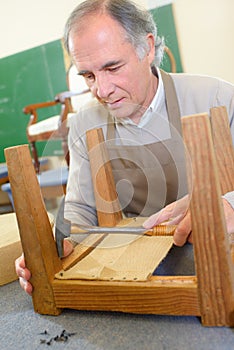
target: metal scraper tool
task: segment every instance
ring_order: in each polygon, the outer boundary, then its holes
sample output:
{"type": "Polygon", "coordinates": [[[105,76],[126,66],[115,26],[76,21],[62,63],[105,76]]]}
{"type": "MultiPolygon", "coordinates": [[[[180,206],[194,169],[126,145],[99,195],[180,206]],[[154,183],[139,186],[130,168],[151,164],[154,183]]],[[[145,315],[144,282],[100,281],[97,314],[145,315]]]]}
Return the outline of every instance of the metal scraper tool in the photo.
{"type": "Polygon", "coordinates": [[[154,236],[169,236],[173,235],[176,228],[176,226],[174,225],[158,225],[150,229],[147,229],[141,226],[133,227],[126,226],[104,227],[98,226],[78,225],[72,224],[71,229],[71,237],[77,236],[81,234],[121,234],[145,235],[154,236]]]}

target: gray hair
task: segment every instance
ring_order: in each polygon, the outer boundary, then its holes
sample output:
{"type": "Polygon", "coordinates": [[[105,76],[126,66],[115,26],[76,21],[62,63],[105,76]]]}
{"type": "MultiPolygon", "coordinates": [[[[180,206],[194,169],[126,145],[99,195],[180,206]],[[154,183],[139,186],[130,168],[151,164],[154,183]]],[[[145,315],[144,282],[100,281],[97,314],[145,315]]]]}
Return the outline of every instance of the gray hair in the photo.
{"type": "Polygon", "coordinates": [[[71,30],[77,27],[78,28],[80,20],[89,15],[96,14],[106,13],[119,23],[126,32],[126,38],[134,47],[139,58],[139,59],[143,59],[149,48],[147,43],[146,36],[149,33],[153,33],[155,40],[155,59],[153,63],[157,66],[159,66],[163,57],[164,45],[163,39],[157,36],[157,28],[152,16],[147,10],[141,9],[129,0],[86,0],[75,8],[66,22],[64,34],[64,44],[69,54],[69,37],[71,30]]]}

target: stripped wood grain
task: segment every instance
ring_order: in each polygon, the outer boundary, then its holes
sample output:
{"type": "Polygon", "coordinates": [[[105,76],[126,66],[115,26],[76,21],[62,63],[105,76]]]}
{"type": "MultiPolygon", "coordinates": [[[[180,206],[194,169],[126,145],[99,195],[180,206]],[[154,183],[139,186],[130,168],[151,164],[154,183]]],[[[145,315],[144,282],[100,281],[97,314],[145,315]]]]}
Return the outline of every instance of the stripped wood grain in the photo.
{"type": "Polygon", "coordinates": [[[94,310],[126,312],[146,314],[179,315],[200,315],[200,310],[197,293],[197,283],[195,276],[179,276],[169,277],[171,276],[159,277],[153,276],[150,281],[144,282],[130,282],[90,281],[72,280],[74,281],[54,280],[53,285],[54,294],[57,306],[81,310],[94,310]]]}
{"type": "Polygon", "coordinates": [[[210,120],[211,120],[212,131],[215,153],[217,161],[217,165],[219,176],[222,195],[228,192],[234,190],[234,151],[227,112],[226,107],[222,106],[218,107],[211,108],[210,112],[211,116],[210,120]]]}
{"type": "Polygon", "coordinates": [[[34,288],[32,298],[33,296],[34,310],[42,314],[59,314],[60,310],[56,306],[54,300],[53,291],[51,287],[51,282],[54,278],[54,274],[59,271],[62,267],[61,261],[58,257],[52,230],[41,194],[39,185],[32,162],[29,150],[28,145],[11,147],[4,150],[8,168],[8,172],[16,213],[18,223],[22,246],[27,266],[31,272],[32,276],[30,280],[34,288]]]}
{"type": "Polygon", "coordinates": [[[89,157],[91,166],[91,171],[94,189],[98,221],[100,226],[114,226],[123,218],[115,186],[115,184],[111,166],[107,149],[105,145],[102,129],[94,129],[86,132],[87,144],[89,153],[89,157]]]}
{"type": "Polygon", "coordinates": [[[234,325],[233,299],[234,295],[234,282],[233,267],[230,252],[230,247],[226,230],[225,220],[222,206],[221,193],[210,125],[209,116],[205,113],[182,118],[183,133],[185,142],[189,152],[192,165],[193,176],[189,180],[189,189],[192,194],[190,206],[192,222],[192,229],[194,245],[196,271],[198,282],[198,288],[203,324],[211,326],[224,325],[234,325]]]}

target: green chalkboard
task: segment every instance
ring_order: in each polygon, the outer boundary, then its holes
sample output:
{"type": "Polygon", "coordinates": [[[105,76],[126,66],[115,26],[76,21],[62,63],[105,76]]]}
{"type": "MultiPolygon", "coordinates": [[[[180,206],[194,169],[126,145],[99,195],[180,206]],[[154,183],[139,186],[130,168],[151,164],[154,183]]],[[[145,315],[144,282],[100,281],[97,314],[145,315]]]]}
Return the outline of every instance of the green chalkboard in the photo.
{"type": "MultiPolygon", "coordinates": [[[[170,4],[151,10],[151,12],[158,29],[158,34],[160,37],[164,37],[165,43],[171,50],[176,60],[177,72],[183,72],[181,61],[178,44],[174,19],[173,14],[172,5],[170,4]]],[[[170,64],[166,54],[162,62],[161,68],[166,71],[170,71],[170,64]]]]}
{"type": "MultiPolygon", "coordinates": [[[[4,162],[4,148],[10,146],[27,143],[26,132],[26,127],[30,117],[22,112],[23,107],[29,104],[46,101],[53,100],[56,93],[67,90],[66,79],[61,41],[57,40],[47,44],[27,50],[0,60],[0,162],[4,162]]],[[[60,109],[56,107],[40,110],[39,119],[49,115],[57,114],[60,109]]],[[[51,143],[51,148],[46,147],[53,155],[53,148],[59,148],[51,143]]],[[[40,143],[39,151],[40,155],[44,146],[43,143],[40,143]]]]}

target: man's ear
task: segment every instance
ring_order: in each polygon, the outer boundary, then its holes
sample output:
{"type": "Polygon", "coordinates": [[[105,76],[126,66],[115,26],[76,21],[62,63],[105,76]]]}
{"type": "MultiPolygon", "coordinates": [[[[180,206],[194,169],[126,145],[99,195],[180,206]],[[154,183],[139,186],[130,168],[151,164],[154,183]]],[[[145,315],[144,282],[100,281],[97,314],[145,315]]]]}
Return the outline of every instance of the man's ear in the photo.
{"type": "Polygon", "coordinates": [[[147,39],[148,47],[149,48],[147,54],[150,65],[154,60],[155,56],[155,39],[153,34],[152,33],[148,33],[147,35],[147,39]]]}

